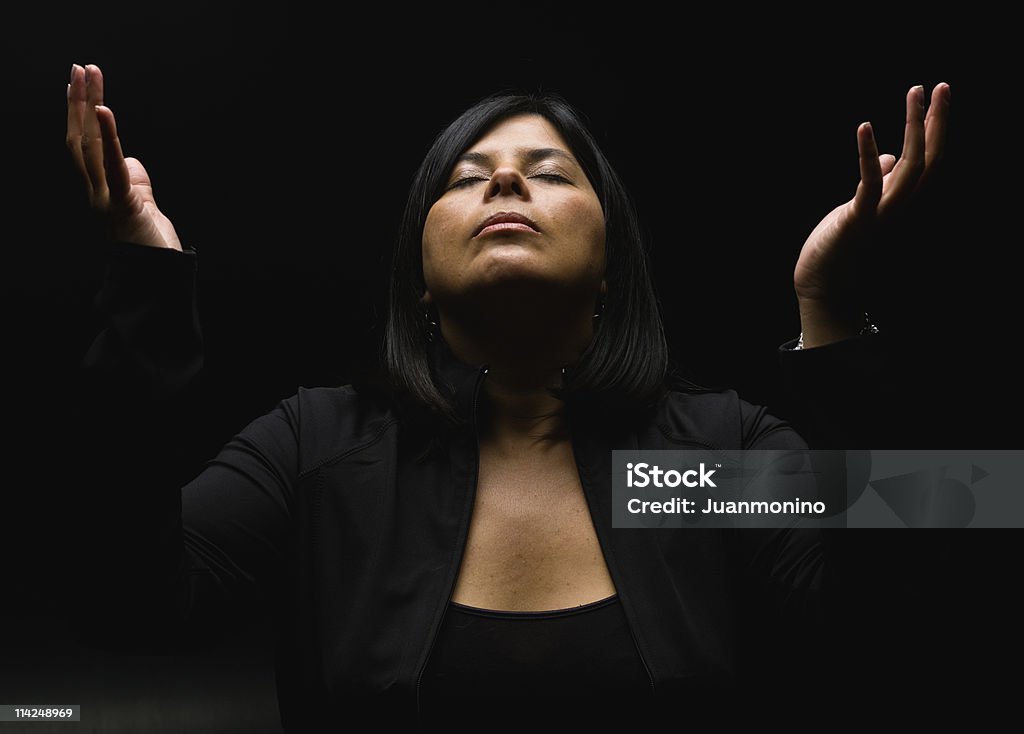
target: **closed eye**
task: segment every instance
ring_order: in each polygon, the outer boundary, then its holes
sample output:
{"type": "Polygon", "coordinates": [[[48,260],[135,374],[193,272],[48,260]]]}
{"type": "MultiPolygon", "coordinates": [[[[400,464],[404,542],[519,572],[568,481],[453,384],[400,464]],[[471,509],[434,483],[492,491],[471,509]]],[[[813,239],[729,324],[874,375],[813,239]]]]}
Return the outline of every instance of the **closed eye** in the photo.
{"type": "Polygon", "coordinates": [[[449,190],[457,188],[464,187],[468,184],[472,182],[479,181],[486,181],[487,179],[477,176],[467,176],[469,177],[464,177],[456,181],[449,186],[449,190]]]}
{"type": "Polygon", "coordinates": [[[543,174],[536,174],[530,178],[541,178],[548,179],[560,182],[569,183],[568,179],[560,175],[556,174],[550,174],[547,173],[543,174]]]}
{"type": "MultiPolygon", "coordinates": [[[[467,176],[457,180],[448,187],[448,190],[465,187],[474,182],[481,181],[487,181],[487,178],[480,176],[467,176]]],[[[541,178],[562,183],[572,183],[566,178],[558,174],[546,173],[530,175],[529,178],[541,178]]]]}

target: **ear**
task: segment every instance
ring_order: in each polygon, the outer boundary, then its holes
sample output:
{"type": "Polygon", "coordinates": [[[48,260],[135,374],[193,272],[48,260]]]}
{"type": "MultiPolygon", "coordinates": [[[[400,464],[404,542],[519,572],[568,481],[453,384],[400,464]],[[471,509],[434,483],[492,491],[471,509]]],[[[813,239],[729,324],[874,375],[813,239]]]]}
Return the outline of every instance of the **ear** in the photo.
{"type": "Polygon", "coordinates": [[[421,297],[420,300],[421,305],[428,306],[432,305],[432,296],[428,288],[421,297]]]}
{"type": "Polygon", "coordinates": [[[607,295],[608,288],[607,287],[607,283],[605,279],[602,279],[599,293],[602,297],[607,295]]]}

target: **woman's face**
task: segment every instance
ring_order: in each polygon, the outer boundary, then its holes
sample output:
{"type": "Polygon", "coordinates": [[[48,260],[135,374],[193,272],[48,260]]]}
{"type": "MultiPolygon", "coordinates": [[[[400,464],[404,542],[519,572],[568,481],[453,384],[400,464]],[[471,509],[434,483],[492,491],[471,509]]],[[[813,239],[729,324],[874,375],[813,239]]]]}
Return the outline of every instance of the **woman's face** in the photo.
{"type": "Polygon", "coordinates": [[[443,196],[431,207],[425,222],[422,246],[423,268],[427,290],[423,302],[450,303],[501,286],[560,289],[588,294],[594,299],[605,290],[605,223],[600,201],[570,149],[555,128],[541,115],[526,114],[508,118],[495,126],[457,160],[449,176],[443,196]],[[496,223],[481,229],[489,218],[502,213],[506,219],[524,218],[528,221],[496,223]]]}

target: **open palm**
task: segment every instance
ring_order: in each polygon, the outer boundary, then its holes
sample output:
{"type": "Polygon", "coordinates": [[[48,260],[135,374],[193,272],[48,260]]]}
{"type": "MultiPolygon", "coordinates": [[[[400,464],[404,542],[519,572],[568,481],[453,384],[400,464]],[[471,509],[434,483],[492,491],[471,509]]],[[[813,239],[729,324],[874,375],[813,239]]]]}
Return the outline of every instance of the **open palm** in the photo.
{"type": "Polygon", "coordinates": [[[950,87],[944,83],[934,86],[928,111],[925,116],[925,89],[921,86],[910,88],[906,100],[906,124],[902,154],[898,160],[891,154],[879,155],[870,123],[862,123],[857,130],[861,179],[853,198],[832,210],[814,229],[802,247],[794,272],[794,284],[802,315],[815,311],[848,316],[861,313],[856,293],[857,261],[865,242],[879,235],[883,227],[919,192],[936,169],[943,155],[950,103],[950,87]]]}
{"type": "Polygon", "coordinates": [[[181,251],[182,247],[172,223],[157,207],[150,177],[138,158],[124,158],[112,110],[103,104],[104,86],[103,75],[98,66],[91,64],[84,66],[72,65],[71,77],[67,89],[68,114],[66,142],[76,167],[81,175],[92,208],[102,219],[111,238],[147,246],[171,248],[181,251]]]}

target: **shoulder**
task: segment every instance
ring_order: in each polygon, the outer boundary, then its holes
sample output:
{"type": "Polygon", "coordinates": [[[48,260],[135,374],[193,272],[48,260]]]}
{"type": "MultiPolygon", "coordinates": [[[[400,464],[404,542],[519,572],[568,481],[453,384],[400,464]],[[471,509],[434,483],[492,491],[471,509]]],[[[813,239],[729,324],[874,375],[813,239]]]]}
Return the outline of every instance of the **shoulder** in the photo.
{"type": "Polygon", "coordinates": [[[355,440],[361,437],[375,434],[398,418],[392,397],[384,391],[350,384],[332,387],[299,387],[297,393],[288,400],[294,408],[299,425],[319,430],[327,429],[333,434],[355,440]]]}
{"type": "Polygon", "coordinates": [[[740,436],[741,416],[745,403],[735,390],[726,388],[704,388],[692,391],[670,390],[664,395],[655,416],[655,426],[669,441],[704,445],[715,448],[735,448],[740,436]]]}
{"type": "Polygon", "coordinates": [[[696,444],[718,449],[735,449],[759,447],[768,448],[776,444],[787,447],[802,444],[802,440],[788,422],[770,413],[766,406],[747,401],[732,388],[703,388],[695,390],[670,390],[665,394],[656,412],[654,423],[658,431],[670,442],[684,444],[696,444]]]}
{"type": "Polygon", "coordinates": [[[341,455],[376,442],[398,422],[399,417],[392,398],[384,391],[349,384],[335,387],[299,387],[296,393],[280,402],[272,413],[286,422],[292,431],[298,449],[300,473],[341,455]]]}

